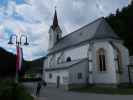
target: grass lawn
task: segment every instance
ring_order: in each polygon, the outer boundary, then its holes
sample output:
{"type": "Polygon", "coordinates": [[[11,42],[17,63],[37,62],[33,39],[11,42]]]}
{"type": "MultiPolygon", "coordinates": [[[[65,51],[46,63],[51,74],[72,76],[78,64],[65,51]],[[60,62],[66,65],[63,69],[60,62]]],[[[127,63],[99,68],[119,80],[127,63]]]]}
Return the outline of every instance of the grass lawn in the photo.
{"type": "Polygon", "coordinates": [[[31,96],[30,95],[21,84],[17,84],[13,82],[15,81],[9,80],[1,80],[0,83],[0,100],[33,100],[33,97],[31,96]]]}
{"type": "Polygon", "coordinates": [[[117,88],[109,87],[105,87],[91,86],[87,86],[87,87],[75,89],[70,89],[70,91],[82,92],[87,93],[93,93],[102,94],[106,94],[121,95],[133,95],[133,86],[122,86],[124,87],[120,86],[116,87],[117,88]]]}

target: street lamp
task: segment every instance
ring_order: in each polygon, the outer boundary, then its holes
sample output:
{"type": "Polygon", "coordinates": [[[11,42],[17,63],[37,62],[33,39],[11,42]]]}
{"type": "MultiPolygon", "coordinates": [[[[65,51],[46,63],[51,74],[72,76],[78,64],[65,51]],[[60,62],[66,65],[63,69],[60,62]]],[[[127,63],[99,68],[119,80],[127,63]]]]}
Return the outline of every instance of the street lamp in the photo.
{"type": "MultiPolygon", "coordinates": [[[[26,46],[29,45],[27,38],[27,36],[25,35],[21,35],[19,38],[18,35],[14,34],[13,33],[10,37],[8,44],[12,45],[15,44],[16,45],[16,49],[19,48],[24,45],[26,46]],[[22,45],[22,40],[24,37],[25,41],[22,45]],[[15,43],[13,43],[13,37],[15,37],[15,43]]],[[[18,81],[18,70],[17,69],[19,65],[16,64],[16,77],[15,75],[16,84],[18,81]]],[[[21,63],[20,66],[21,68],[21,63]]],[[[16,61],[17,63],[17,60],[16,61]]]]}

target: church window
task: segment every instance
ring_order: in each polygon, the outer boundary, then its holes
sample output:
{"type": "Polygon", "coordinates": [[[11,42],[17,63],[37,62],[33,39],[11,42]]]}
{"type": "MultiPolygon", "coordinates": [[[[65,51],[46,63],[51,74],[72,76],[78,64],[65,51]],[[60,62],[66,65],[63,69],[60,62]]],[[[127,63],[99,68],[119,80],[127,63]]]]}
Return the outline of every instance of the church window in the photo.
{"type": "Polygon", "coordinates": [[[98,55],[97,54],[98,61],[99,71],[101,72],[106,71],[106,61],[105,50],[101,48],[102,49],[99,49],[97,53],[98,55]]]}
{"type": "Polygon", "coordinates": [[[122,66],[121,56],[121,52],[118,50],[117,49],[117,54],[118,52],[117,57],[118,69],[119,72],[123,71],[122,70],[121,66],[122,66]]]}
{"type": "Polygon", "coordinates": [[[50,72],[49,74],[49,79],[53,78],[52,77],[52,74],[50,72]]]}
{"type": "Polygon", "coordinates": [[[59,39],[59,34],[57,34],[57,42],[59,39]]]}
{"type": "Polygon", "coordinates": [[[82,79],[83,78],[82,73],[78,73],[77,76],[78,79],[82,79]]]}
{"type": "Polygon", "coordinates": [[[71,57],[67,57],[66,61],[69,62],[71,61],[71,57]]]}

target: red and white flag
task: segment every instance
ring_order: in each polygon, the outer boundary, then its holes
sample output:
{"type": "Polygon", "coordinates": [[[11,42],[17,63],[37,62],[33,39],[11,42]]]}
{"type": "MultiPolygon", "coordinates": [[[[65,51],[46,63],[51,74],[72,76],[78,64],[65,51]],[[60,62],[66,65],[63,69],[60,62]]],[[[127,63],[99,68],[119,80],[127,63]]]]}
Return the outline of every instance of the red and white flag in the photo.
{"type": "Polygon", "coordinates": [[[23,52],[21,47],[17,46],[16,49],[17,52],[16,57],[16,70],[17,72],[21,70],[22,63],[23,57],[23,52]]]}

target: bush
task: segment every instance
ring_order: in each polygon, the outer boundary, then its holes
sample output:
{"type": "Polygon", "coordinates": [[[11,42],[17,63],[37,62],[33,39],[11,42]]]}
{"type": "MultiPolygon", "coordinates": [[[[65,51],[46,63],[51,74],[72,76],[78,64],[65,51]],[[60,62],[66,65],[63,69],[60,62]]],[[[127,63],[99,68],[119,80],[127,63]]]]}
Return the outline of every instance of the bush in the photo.
{"type": "Polygon", "coordinates": [[[17,84],[12,80],[3,80],[5,81],[0,81],[0,100],[33,100],[33,99],[26,91],[22,85],[18,84],[17,84]]]}

